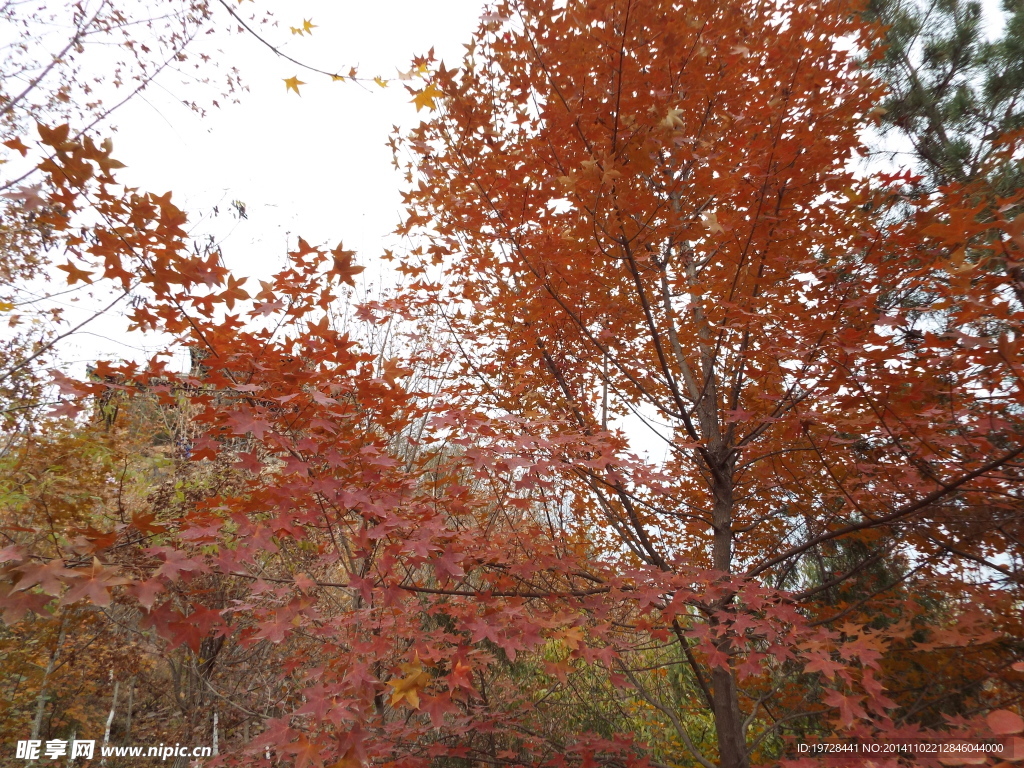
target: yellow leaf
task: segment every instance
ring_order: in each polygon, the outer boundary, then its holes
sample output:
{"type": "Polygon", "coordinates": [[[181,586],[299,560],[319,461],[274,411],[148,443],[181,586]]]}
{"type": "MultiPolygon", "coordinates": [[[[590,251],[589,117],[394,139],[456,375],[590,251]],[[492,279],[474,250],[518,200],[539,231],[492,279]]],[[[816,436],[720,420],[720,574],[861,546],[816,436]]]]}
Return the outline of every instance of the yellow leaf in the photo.
{"type": "Polygon", "coordinates": [[[348,749],[338,762],[334,763],[326,768],[362,768],[363,764],[356,756],[353,749],[348,749]]]}
{"type": "Polygon", "coordinates": [[[560,631],[556,636],[560,638],[571,650],[577,650],[584,641],[584,634],[582,628],[578,627],[571,627],[560,631]]]}
{"type": "Polygon", "coordinates": [[[432,82],[422,91],[418,93],[411,101],[416,104],[417,112],[422,108],[425,107],[432,111],[435,109],[435,99],[443,95],[443,94],[432,82]]]}
{"type": "Polygon", "coordinates": [[[0,301],[0,312],[8,312],[14,309],[15,304],[8,302],[4,302],[0,301]]]}
{"type": "Polygon", "coordinates": [[[331,74],[332,81],[335,82],[344,81],[345,77],[341,75],[336,74],[332,75],[331,74]]]}
{"type": "Polygon", "coordinates": [[[412,662],[401,664],[400,668],[405,676],[398,679],[389,681],[388,685],[394,688],[391,699],[391,705],[395,706],[404,700],[414,709],[419,709],[419,692],[430,683],[431,677],[423,668],[422,664],[418,658],[412,662]]]}
{"type": "Polygon", "coordinates": [[[976,264],[966,261],[966,248],[960,247],[951,254],[949,262],[952,270],[957,273],[964,273],[973,270],[976,264]]]}
{"type": "Polygon", "coordinates": [[[374,77],[374,82],[382,88],[387,88],[388,82],[379,76],[374,77]]]}
{"type": "Polygon", "coordinates": [[[302,36],[303,34],[303,29],[299,27],[290,27],[291,34],[296,35],[302,36]]]}
{"type": "Polygon", "coordinates": [[[311,19],[304,19],[302,27],[306,33],[311,34],[312,29],[317,27],[318,25],[312,24],[311,19]]]}
{"type": "Polygon", "coordinates": [[[717,220],[717,216],[715,212],[707,212],[702,215],[702,221],[707,229],[713,234],[722,233],[724,230],[717,220]]]}
{"type": "Polygon", "coordinates": [[[293,90],[297,95],[301,95],[299,91],[299,86],[305,84],[304,82],[299,80],[297,76],[295,76],[290,78],[284,79],[286,90],[293,90]]]}
{"type": "Polygon", "coordinates": [[[849,186],[843,189],[843,193],[847,198],[850,202],[857,203],[863,199],[863,195],[849,186]]]}
{"type": "Polygon", "coordinates": [[[404,72],[398,69],[399,80],[408,81],[413,79],[417,76],[423,77],[429,73],[429,67],[425,62],[416,66],[411,67],[408,71],[404,72]]]}

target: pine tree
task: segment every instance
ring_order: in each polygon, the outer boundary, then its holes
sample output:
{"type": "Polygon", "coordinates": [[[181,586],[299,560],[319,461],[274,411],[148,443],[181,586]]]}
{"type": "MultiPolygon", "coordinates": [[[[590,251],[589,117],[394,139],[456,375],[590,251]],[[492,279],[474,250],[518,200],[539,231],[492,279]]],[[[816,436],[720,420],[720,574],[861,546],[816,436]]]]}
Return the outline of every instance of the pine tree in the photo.
{"type": "Polygon", "coordinates": [[[1003,0],[1003,26],[999,37],[987,41],[981,3],[971,0],[931,0],[922,4],[914,0],[871,0],[867,15],[885,26],[884,53],[869,66],[890,88],[881,119],[884,136],[895,132],[910,140],[918,169],[931,189],[954,182],[966,183],[985,178],[993,195],[1001,198],[1024,186],[1021,161],[1000,157],[1000,149],[1010,137],[1024,126],[1024,1],[1003,0]]]}

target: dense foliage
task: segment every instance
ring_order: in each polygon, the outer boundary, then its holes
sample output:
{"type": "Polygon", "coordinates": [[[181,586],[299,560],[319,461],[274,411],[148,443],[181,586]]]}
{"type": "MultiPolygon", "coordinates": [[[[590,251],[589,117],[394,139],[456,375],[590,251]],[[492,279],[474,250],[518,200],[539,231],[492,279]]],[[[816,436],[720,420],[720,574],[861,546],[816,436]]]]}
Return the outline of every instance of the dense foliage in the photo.
{"type": "MultiPolygon", "coordinates": [[[[26,159],[31,177],[9,181],[1,231],[11,352],[0,375],[6,429],[0,460],[0,656],[9,705],[0,726],[8,742],[104,733],[104,743],[216,743],[222,764],[315,766],[717,766],[849,764],[849,752],[808,757],[801,744],[1000,743],[1003,751],[872,755],[875,765],[994,763],[1024,759],[1020,710],[1024,685],[1021,338],[1024,219],[1020,219],[1016,60],[1021,46],[1014,8],[1002,40],[981,43],[974,6],[937,5],[930,11],[887,3],[865,11],[843,0],[806,3],[510,0],[488,8],[459,68],[415,59],[407,86],[424,122],[391,142],[405,181],[404,251],[385,254],[403,280],[391,298],[350,306],[344,330],[336,320],[360,269],[351,251],[299,243],[257,292],[186,235],[187,216],[171,199],[120,186],[111,146],[50,100],[6,126],[6,146],[26,159]],[[26,280],[50,266],[69,284],[113,285],[133,329],[163,333],[191,351],[191,370],[173,371],[162,354],[145,363],[98,363],[82,381],[40,365],[66,328],[19,336],[26,280]],[[912,137],[920,165],[863,175],[852,167],[870,129],[888,125],[912,137]]],[[[205,5],[185,16],[201,28],[211,17],[205,5]]]]}

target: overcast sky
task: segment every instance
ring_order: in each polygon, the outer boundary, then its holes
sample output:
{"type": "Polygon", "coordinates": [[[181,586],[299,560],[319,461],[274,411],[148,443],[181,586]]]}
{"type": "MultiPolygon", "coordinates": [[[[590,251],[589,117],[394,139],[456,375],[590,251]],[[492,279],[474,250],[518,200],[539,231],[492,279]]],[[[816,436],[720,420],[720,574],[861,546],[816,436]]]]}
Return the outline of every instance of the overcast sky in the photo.
{"type": "MultiPolygon", "coordinates": [[[[117,114],[116,155],[130,167],[125,176],[152,191],[172,190],[196,214],[221,200],[242,199],[251,217],[225,244],[232,262],[252,245],[283,248],[285,231],[300,232],[309,242],[343,238],[362,249],[379,249],[380,238],[394,226],[398,213],[398,179],[390,168],[391,155],[385,144],[393,125],[409,126],[418,121],[415,108],[398,82],[383,90],[375,84],[337,83],[279,58],[247,34],[221,38],[222,62],[236,66],[251,89],[240,101],[200,118],[173,97],[190,96],[189,87],[168,78],[117,114]],[[286,89],[283,79],[297,75],[304,82],[300,97],[286,89]]],[[[367,3],[330,0],[270,3],[281,26],[259,30],[272,42],[281,43],[290,56],[325,70],[343,72],[358,64],[361,76],[394,78],[399,68],[406,70],[412,57],[434,47],[439,55],[456,66],[481,14],[482,0],[446,0],[442,3],[383,0],[367,3]],[[310,36],[297,37],[286,29],[307,19],[317,25],[310,36]]],[[[201,39],[204,51],[212,46],[201,39]]]]}
{"type": "MultiPolygon", "coordinates": [[[[358,251],[368,283],[378,274],[376,261],[400,217],[400,181],[386,143],[394,125],[409,128],[428,113],[417,112],[401,82],[392,82],[386,89],[372,83],[334,82],[278,57],[249,34],[219,35],[200,39],[200,50],[217,53],[222,67],[236,66],[249,89],[236,104],[224,103],[202,117],[181,103],[184,98],[207,103],[218,95],[216,88],[197,85],[181,74],[169,73],[112,116],[114,156],[128,166],[117,173],[123,183],[160,194],[172,190],[174,201],[190,215],[194,235],[213,234],[222,244],[226,266],[243,276],[264,276],[281,265],[286,250],[300,235],[313,244],[343,242],[358,251]],[[249,219],[240,221],[230,213],[233,199],[244,202],[249,219]],[[305,82],[299,95],[287,90],[283,79],[295,76],[305,82]]],[[[411,59],[433,48],[449,65],[457,65],[483,11],[484,0],[446,0],[442,3],[385,0],[363,3],[329,0],[256,1],[273,12],[280,26],[256,29],[267,39],[298,60],[324,70],[345,72],[358,65],[361,77],[397,78],[398,70],[408,70],[411,59]],[[299,37],[288,31],[308,18],[315,26],[311,35],[299,37]]],[[[117,314],[89,326],[88,333],[65,345],[64,359],[79,363],[98,357],[142,357],[142,349],[158,349],[157,340],[126,336],[117,314]]],[[[97,304],[84,298],[68,311],[97,304]]],[[[247,2],[240,6],[240,12],[261,7],[247,2]]],[[[228,14],[214,3],[223,20],[228,14]]]]}

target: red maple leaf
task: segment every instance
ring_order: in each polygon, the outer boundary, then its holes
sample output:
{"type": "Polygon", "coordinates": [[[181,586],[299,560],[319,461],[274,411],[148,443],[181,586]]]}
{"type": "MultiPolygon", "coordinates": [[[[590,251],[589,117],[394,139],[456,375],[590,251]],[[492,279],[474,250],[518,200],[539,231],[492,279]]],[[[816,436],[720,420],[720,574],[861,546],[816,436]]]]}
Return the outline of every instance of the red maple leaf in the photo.
{"type": "Polygon", "coordinates": [[[271,425],[267,420],[260,417],[249,411],[235,411],[228,415],[227,419],[231,426],[234,434],[245,434],[250,433],[258,440],[262,440],[266,432],[271,429],[271,425]]]}
{"type": "Polygon", "coordinates": [[[23,591],[38,585],[45,594],[56,596],[60,594],[65,584],[70,580],[80,578],[83,574],[79,571],[65,568],[62,560],[56,559],[41,564],[29,562],[13,570],[22,574],[13,591],[23,591]]]}
{"type": "Polygon", "coordinates": [[[110,590],[117,585],[131,584],[131,580],[120,575],[118,569],[104,566],[98,559],[94,557],[92,567],[78,571],[80,578],[62,598],[62,604],[70,604],[82,598],[87,598],[96,605],[105,607],[111,603],[110,590]]]}
{"type": "Polygon", "coordinates": [[[449,546],[437,557],[431,560],[431,562],[439,579],[443,582],[450,578],[454,579],[458,579],[465,575],[465,572],[459,564],[459,561],[463,559],[462,553],[457,552],[449,546]]]}
{"type": "Polygon", "coordinates": [[[153,577],[163,576],[173,580],[181,572],[192,572],[205,570],[204,564],[190,557],[180,550],[165,546],[147,549],[150,554],[163,556],[164,563],[154,572],[153,577]]]}
{"type": "Polygon", "coordinates": [[[129,588],[129,592],[137,598],[142,606],[148,610],[151,609],[155,601],[156,595],[165,590],[164,586],[158,579],[150,579],[143,582],[137,582],[129,588]]]}

